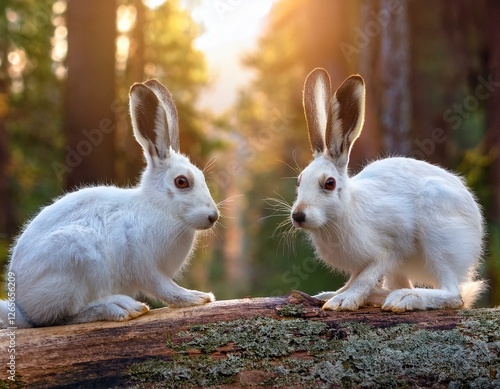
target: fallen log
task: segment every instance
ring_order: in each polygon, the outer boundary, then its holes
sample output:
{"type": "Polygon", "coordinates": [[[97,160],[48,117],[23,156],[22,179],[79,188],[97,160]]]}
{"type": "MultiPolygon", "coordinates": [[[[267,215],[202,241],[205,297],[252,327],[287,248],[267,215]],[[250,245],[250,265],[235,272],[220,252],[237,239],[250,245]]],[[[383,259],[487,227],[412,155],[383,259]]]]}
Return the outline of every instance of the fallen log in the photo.
{"type": "Polygon", "coordinates": [[[250,386],[301,387],[409,387],[463,387],[500,388],[500,309],[490,309],[411,312],[399,314],[384,312],[377,308],[366,308],[353,312],[327,312],[320,310],[321,302],[303,293],[294,291],[287,296],[220,301],[199,307],[176,309],[156,309],[134,320],[122,323],[104,322],[20,330],[0,329],[1,387],[207,387],[228,388],[250,386]]]}

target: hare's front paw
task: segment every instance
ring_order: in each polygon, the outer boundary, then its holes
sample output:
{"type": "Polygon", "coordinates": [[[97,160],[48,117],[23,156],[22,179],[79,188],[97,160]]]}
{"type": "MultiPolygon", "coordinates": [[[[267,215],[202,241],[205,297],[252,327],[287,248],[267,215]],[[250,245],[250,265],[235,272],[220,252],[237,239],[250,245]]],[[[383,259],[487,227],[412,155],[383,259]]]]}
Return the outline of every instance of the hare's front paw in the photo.
{"type": "Polygon", "coordinates": [[[311,297],[323,301],[331,300],[330,299],[337,295],[337,292],[322,292],[318,294],[311,297]]]}
{"type": "Polygon", "coordinates": [[[206,293],[198,291],[192,290],[186,290],[185,294],[175,296],[172,300],[169,301],[170,305],[174,307],[185,307],[202,305],[211,302],[215,301],[215,297],[214,297],[213,293],[206,293]]]}
{"type": "Polygon", "coordinates": [[[352,293],[347,292],[343,292],[331,298],[323,305],[322,309],[325,310],[346,311],[350,311],[357,310],[363,303],[362,299],[352,293]]]}

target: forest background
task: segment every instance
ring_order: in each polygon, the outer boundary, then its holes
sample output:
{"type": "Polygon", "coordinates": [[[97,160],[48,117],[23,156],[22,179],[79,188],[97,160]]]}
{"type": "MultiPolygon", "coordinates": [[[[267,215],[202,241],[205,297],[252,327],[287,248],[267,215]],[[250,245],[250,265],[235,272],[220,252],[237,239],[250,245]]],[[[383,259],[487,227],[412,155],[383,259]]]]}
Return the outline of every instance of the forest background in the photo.
{"type": "MultiPolygon", "coordinates": [[[[128,88],[135,82],[157,77],[173,94],[179,110],[182,150],[200,167],[211,165],[207,180],[217,202],[227,199],[221,209],[223,216],[214,234],[205,235],[180,283],[184,286],[214,292],[218,299],[279,295],[296,288],[311,294],[340,287],[343,277],[328,270],[315,259],[312,249],[303,235],[290,235],[282,223],[289,215],[277,209],[271,197],[293,202],[297,168],[306,166],[311,158],[302,106],[302,87],[306,76],[314,67],[324,67],[330,72],[334,89],[351,73],[360,73],[367,83],[367,113],[364,131],[356,143],[350,163],[353,174],[374,158],[390,155],[409,155],[460,172],[475,192],[483,208],[488,230],[481,274],[491,285],[481,304],[488,307],[500,304],[500,59],[500,2],[493,0],[275,0],[258,39],[257,47],[242,56],[241,63],[253,72],[253,77],[239,93],[235,103],[220,114],[201,108],[195,103],[211,83],[204,55],[192,44],[204,29],[192,17],[198,1],[166,0],[151,7],[139,0],[2,0],[0,7],[0,265],[8,262],[8,250],[23,224],[53,198],[83,185],[103,183],[125,186],[135,185],[143,165],[141,150],[133,138],[128,113],[128,88]]],[[[222,18],[231,18],[231,10],[251,0],[214,0],[212,5],[222,18]]]]}

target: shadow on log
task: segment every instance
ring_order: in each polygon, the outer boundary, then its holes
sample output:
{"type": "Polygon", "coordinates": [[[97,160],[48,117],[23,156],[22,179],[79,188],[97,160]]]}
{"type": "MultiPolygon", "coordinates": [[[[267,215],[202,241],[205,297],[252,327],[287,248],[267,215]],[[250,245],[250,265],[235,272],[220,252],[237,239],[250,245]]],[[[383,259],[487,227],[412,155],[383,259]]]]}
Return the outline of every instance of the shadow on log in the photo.
{"type": "Polygon", "coordinates": [[[415,387],[457,387],[500,388],[500,309],[483,309],[464,311],[429,311],[398,314],[384,312],[377,308],[367,308],[354,312],[327,312],[320,310],[321,302],[303,293],[294,291],[287,296],[220,301],[199,307],[176,309],[156,309],[137,319],[125,323],[103,322],[12,331],[0,329],[0,358],[3,358],[0,387],[152,387],[205,387],[232,388],[248,386],[333,388],[338,387],[410,388],[415,387]],[[15,354],[15,382],[11,382],[7,364],[11,354],[15,354]]]}

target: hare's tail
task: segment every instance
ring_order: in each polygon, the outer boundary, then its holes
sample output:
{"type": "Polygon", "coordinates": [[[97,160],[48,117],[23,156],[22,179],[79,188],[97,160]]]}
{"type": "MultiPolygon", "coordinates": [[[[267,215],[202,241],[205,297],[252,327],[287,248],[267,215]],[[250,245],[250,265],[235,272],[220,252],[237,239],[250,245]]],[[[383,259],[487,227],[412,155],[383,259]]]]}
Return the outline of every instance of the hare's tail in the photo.
{"type": "Polygon", "coordinates": [[[472,280],[462,283],[460,286],[460,290],[463,302],[464,302],[464,308],[471,308],[479,297],[488,287],[486,281],[482,280],[472,280]]]}
{"type": "Polygon", "coordinates": [[[7,300],[0,300],[0,319],[3,323],[5,327],[28,328],[34,327],[29,322],[24,316],[19,308],[15,304],[15,310],[11,310],[11,306],[7,300]]]}

